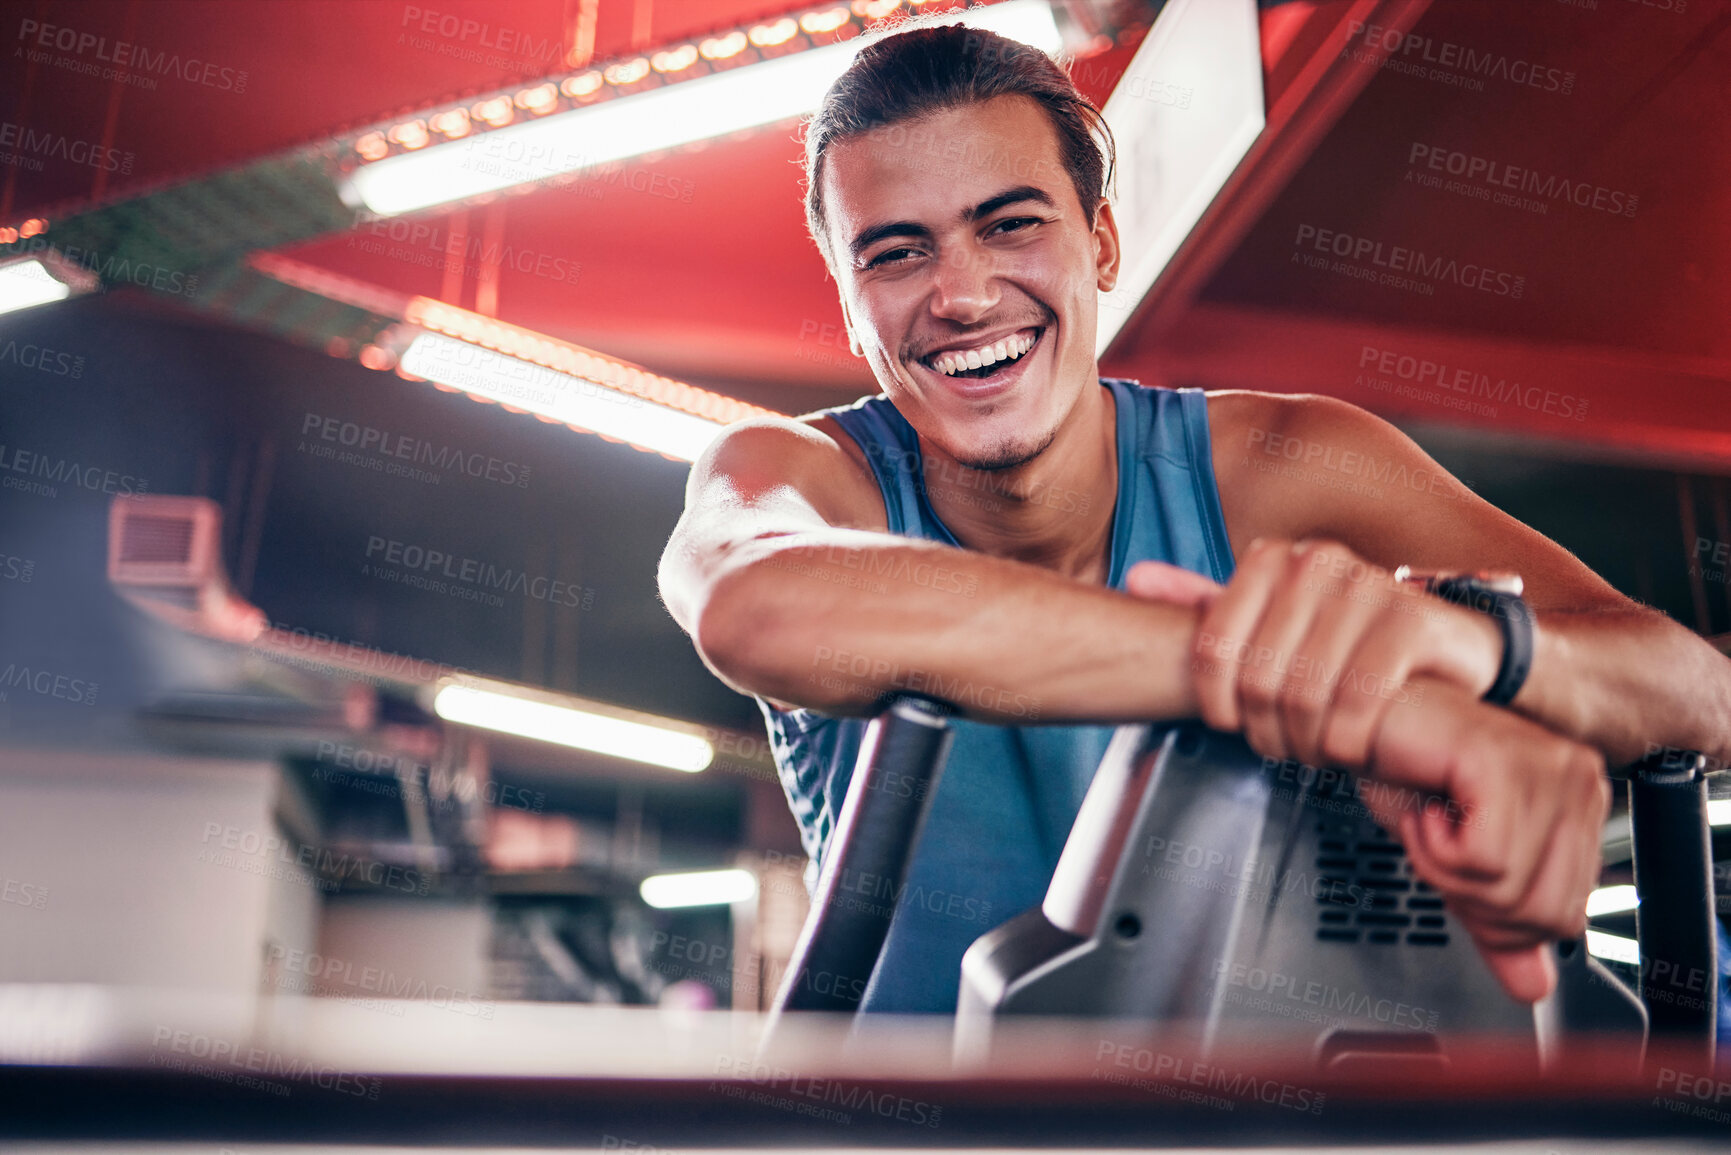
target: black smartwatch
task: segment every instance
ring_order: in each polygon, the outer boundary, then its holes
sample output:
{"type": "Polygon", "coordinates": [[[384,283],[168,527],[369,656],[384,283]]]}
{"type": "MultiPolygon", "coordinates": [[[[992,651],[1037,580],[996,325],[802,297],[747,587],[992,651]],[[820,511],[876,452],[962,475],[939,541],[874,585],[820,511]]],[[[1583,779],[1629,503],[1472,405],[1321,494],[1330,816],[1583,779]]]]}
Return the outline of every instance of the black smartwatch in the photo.
{"type": "Polygon", "coordinates": [[[1496,676],[1482,700],[1491,704],[1506,706],[1513,701],[1530,673],[1535,650],[1535,622],[1531,611],[1522,598],[1523,582],[1517,574],[1490,572],[1467,573],[1440,571],[1416,571],[1407,566],[1397,568],[1394,576],[1397,581],[1422,585],[1425,590],[1454,604],[1477,610],[1494,618],[1500,626],[1504,642],[1502,659],[1496,676]]]}

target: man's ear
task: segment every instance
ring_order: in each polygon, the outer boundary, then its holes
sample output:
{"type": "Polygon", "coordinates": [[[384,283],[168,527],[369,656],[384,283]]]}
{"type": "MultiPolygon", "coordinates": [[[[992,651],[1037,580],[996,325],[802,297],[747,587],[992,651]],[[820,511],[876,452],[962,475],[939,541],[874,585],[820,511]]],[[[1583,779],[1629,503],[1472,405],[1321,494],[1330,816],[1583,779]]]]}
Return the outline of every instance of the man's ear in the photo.
{"type": "Polygon", "coordinates": [[[839,295],[850,351],[857,357],[864,357],[863,347],[858,338],[847,305],[845,292],[839,295]]]}
{"type": "Polygon", "coordinates": [[[1093,234],[1096,245],[1097,286],[1101,292],[1109,292],[1115,287],[1119,274],[1121,258],[1120,235],[1109,201],[1101,197],[1096,210],[1093,234]]]}

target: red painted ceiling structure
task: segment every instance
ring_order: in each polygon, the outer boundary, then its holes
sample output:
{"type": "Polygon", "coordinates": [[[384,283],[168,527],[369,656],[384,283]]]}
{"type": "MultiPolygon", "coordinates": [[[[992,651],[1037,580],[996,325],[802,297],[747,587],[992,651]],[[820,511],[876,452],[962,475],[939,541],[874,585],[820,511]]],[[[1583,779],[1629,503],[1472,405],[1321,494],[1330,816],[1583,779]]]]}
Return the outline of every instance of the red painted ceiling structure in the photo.
{"type": "MultiPolygon", "coordinates": [[[[1731,460],[1731,68],[1731,4],[1669,0],[1294,0],[1262,12],[1269,126],[1106,358],[1102,371],[1158,383],[1329,393],[1399,420],[1556,442],[1567,451],[1727,472],[1731,460]],[[1300,259],[1316,229],[1432,253],[1520,278],[1519,297],[1448,283],[1406,291],[1312,269],[1300,259]],[[1525,206],[1491,201],[1483,181],[1453,191],[1411,179],[1419,146],[1555,177],[1563,189],[1525,206]],[[1554,87],[1491,75],[1479,91],[1430,78],[1428,62],[1452,46],[1569,80],[1554,87]],[[1479,380],[1497,382],[1497,399],[1466,410],[1437,383],[1479,380]],[[1396,49],[1371,56],[1367,25],[1397,29],[1396,49]]],[[[115,149],[104,164],[0,168],[0,224],[64,215],[427,109],[441,101],[568,69],[565,57],[586,33],[597,61],[797,9],[768,0],[123,0],[34,0],[10,6],[0,120],[115,149]],[[85,64],[122,42],[174,50],[183,64],[152,84],[94,83],[66,61],[23,51],[44,26],[75,30],[85,64]]],[[[282,250],[295,259],[394,292],[443,298],[482,311],[725,392],[809,388],[813,407],[875,389],[868,371],[834,338],[840,307],[800,215],[796,125],[784,124],[630,163],[619,182],[547,188],[325,236],[282,250]],[[453,230],[483,232],[538,260],[450,278],[438,254],[453,230]]],[[[1084,92],[1102,103],[1141,38],[1134,30],[1078,73],[1084,92]]]]}

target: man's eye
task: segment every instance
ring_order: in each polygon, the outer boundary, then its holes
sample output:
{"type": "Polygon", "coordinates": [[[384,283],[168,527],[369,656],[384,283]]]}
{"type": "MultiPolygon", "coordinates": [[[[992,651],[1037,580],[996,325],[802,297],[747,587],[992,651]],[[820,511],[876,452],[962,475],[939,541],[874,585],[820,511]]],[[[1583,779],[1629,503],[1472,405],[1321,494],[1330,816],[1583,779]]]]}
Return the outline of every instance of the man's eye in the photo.
{"type": "Polygon", "coordinates": [[[1031,225],[1041,223],[1039,218],[1010,218],[1005,220],[998,222],[993,226],[994,231],[1005,226],[1016,225],[1031,225]]]}
{"type": "Polygon", "coordinates": [[[882,253],[868,262],[867,267],[874,268],[885,262],[894,263],[897,259],[896,254],[912,253],[912,249],[905,247],[900,247],[882,253]]]}

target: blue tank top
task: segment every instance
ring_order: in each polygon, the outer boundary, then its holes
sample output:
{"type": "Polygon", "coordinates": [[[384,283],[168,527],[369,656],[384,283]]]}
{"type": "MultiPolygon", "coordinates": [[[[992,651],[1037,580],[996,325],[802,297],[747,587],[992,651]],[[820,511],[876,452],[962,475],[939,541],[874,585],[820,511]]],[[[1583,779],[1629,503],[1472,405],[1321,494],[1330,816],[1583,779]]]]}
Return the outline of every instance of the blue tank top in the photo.
{"type": "MultiPolygon", "coordinates": [[[[955,737],[900,896],[880,892],[883,883],[869,876],[847,881],[870,891],[869,900],[897,902],[886,943],[862,997],[861,1011],[885,1013],[955,1013],[962,955],[976,937],[1042,902],[1070,828],[1115,727],[1069,725],[1000,726],[952,718],[955,737]]],[[[1100,378],[1116,400],[1118,488],[1111,532],[1109,585],[1121,589],[1128,567],[1141,560],[1165,561],[1225,583],[1234,567],[1213,472],[1205,396],[1198,389],[1160,390],[1122,379],[1100,378]]],[[[758,697],[786,795],[812,862],[805,879],[809,890],[814,884],[849,785],[868,720],[834,717],[803,709],[782,712],[758,697]]],[[[926,497],[918,437],[886,397],[881,395],[825,411],[862,446],[882,492],[890,533],[960,545],[936,515],[926,497]]],[[[958,696],[979,701],[964,686],[958,696]]]]}

